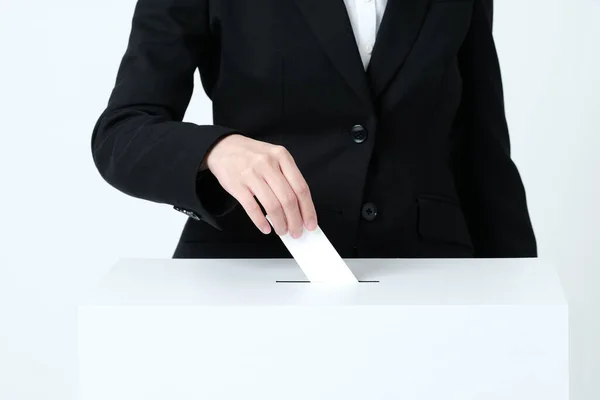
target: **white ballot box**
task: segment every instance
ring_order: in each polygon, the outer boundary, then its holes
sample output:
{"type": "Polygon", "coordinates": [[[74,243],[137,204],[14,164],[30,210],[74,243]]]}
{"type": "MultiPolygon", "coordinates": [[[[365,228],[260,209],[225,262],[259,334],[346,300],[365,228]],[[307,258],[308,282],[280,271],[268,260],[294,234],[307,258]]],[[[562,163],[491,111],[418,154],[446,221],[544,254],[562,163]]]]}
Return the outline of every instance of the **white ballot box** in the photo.
{"type": "Polygon", "coordinates": [[[293,260],[122,260],[78,308],[78,324],[81,400],[307,400],[330,399],[351,400],[567,400],[569,395],[568,308],[555,269],[536,259],[508,260],[371,260],[347,259],[347,264],[362,283],[345,285],[307,283],[293,260]]]}

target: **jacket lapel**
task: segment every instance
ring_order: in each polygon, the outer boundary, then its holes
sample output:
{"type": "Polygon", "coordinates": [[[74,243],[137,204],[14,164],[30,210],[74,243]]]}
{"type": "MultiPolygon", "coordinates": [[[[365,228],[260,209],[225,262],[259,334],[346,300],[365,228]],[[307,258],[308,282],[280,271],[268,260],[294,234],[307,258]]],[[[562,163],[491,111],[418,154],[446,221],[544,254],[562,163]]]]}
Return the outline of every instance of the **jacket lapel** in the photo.
{"type": "Polygon", "coordinates": [[[343,0],[293,0],[303,14],[312,30],[333,64],[357,95],[369,105],[372,101],[371,89],[365,72],[347,11],[343,0]]]}
{"type": "Polygon", "coordinates": [[[390,82],[407,57],[413,44],[418,36],[421,27],[425,19],[431,0],[389,0],[382,21],[367,72],[371,82],[375,96],[380,95],[390,82]]]}

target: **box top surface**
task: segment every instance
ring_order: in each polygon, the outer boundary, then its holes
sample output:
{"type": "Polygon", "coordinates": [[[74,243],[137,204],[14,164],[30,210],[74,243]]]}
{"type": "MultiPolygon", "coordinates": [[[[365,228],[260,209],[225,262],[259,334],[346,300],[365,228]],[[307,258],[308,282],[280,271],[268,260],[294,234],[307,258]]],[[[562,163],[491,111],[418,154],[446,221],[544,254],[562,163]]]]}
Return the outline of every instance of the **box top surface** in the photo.
{"type": "Polygon", "coordinates": [[[189,260],[179,259],[156,260],[131,259],[120,261],[89,294],[79,306],[299,306],[448,305],[567,305],[557,273],[552,266],[538,259],[455,259],[447,260],[407,259],[347,259],[347,264],[359,280],[369,282],[347,285],[315,284],[309,283],[293,259],[212,260],[208,259],[189,260]]]}

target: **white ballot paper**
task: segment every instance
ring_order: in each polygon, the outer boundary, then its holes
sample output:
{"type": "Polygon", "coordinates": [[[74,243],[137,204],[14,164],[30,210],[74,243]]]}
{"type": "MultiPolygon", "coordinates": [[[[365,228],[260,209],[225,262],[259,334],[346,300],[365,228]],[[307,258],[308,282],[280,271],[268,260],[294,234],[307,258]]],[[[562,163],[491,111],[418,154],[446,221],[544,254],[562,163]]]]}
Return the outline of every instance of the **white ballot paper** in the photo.
{"type": "MultiPolygon", "coordinates": [[[[304,230],[301,238],[295,239],[287,233],[283,236],[279,236],[284,244],[306,276],[310,282],[317,283],[328,283],[341,284],[358,283],[357,279],[340,256],[322,231],[319,226],[313,231],[304,230]]],[[[267,220],[272,224],[268,216],[267,220]]]]}

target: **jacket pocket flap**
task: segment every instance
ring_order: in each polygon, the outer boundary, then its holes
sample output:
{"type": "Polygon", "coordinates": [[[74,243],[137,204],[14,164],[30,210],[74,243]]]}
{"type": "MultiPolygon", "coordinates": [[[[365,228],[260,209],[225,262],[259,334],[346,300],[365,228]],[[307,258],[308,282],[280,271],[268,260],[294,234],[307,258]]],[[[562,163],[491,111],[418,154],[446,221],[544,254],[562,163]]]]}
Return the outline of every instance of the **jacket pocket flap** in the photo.
{"type": "Polygon", "coordinates": [[[450,199],[435,197],[422,196],[418,198],[418,228],[421,238],[425,240],[436,241],[463,245],[472,249],[473,247],[467,225],[462,211],[459,204],[450,199]]]}

